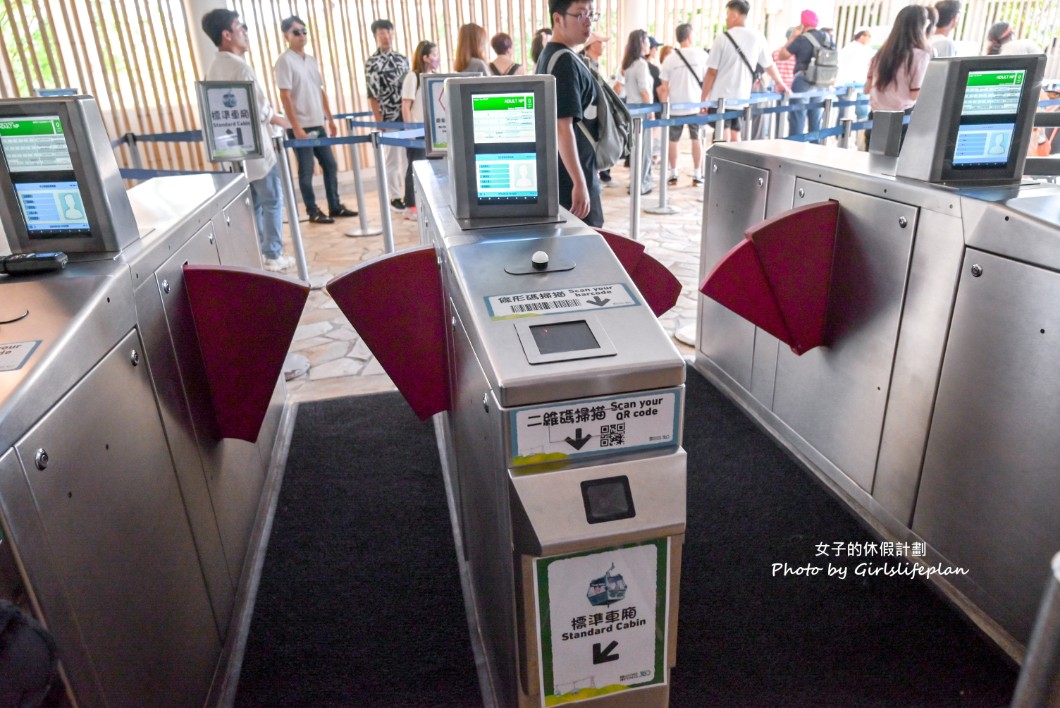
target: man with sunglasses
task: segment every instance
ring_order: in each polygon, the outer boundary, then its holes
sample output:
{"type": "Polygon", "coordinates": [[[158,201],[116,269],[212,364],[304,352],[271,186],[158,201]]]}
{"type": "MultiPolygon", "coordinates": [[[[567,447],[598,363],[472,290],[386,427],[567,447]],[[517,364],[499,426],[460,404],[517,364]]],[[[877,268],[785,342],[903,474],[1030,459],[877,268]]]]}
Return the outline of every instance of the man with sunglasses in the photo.
{"type": "MultiPolygon", "coordinates": [[[[304,51],[308,41],[308,32],[304,23],[298,16],[291,16],[281,21],[281,28],[289,48],[277,59],[274,70],[282,104],[291,126],[287,137],[297,139],[333,137],[338,133],[323,87],[322,76],[316,59],[304,51]]],[[[334,223],[334,217],[357,217],[357,212],[349,209],[340,202],[337,183],[337,166],[331,145],[315,147],[295,148],[295,154],[298,165],[298,181],[303,201],[311,223],[334,223]],[[325,215],[317,205],[313,184],[314,156],[321,166],[329,213],[325,215]]]]}
{"type": "Polygon", "coordinates": [[[588,69],[573,51],[589,39],[593,25],[599,17],[591,0],[548,0],[553,32],[551,40],[544,48],[536,66],[536,74],[550,73],[556,77],[557,141],[559,156],[558,196],[561,205],[590,225],[598,227],[603,225],[601,185],[597,171],[594,147],[577,124],[582,122],[591,134],[598,136],[596,88],[588,69]],[[554,63],[551,58],[560,52],[554,63]]]}
{"type": "Polygon", "coordinates": [[[286,119],[276,113],[256,77],[254,70],[244,58],[249,45],[246,25],[241,22],[238,13],[227,9],[215,9],[202,17],[201,27],[219,50],[206,73],[206,79],[212,81],[249,81],[253,83],[262,138],[263,157],[244,161],[245,174],[250,183],[260,246],[265,270],[277,272],[290,268],[295,261],[282,253],[282,223],[283,197],[278,164],[271,137],[273,125],[283,128],[291,127],[286,119]]]}

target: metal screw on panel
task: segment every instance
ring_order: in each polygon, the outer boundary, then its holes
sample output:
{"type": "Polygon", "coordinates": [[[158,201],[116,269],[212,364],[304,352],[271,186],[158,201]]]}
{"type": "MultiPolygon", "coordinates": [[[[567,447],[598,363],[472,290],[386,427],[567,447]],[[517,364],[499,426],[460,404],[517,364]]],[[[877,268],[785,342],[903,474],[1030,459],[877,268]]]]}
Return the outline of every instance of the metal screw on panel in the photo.
{"type": "Polygon", "coordinates": [[[36,450],[35,459],[35,465],[38,470],[45,470],[49,463],[49,455],[43,448],[36,450]]]}
{"type": "Polygon", "coordinates": [[[980,277],[983,273],[983,268],[978,264],[973,264],[970,269],[970,271],[973,277],[980,277]]]}
{"type": "Polygon", "coordinates": [[[169,284],[168,280],[164,279],[161,284],[162,285],[162,289],[164,293],[169,294],[171,290],[170,284],[169,284]]]}
{"type": "Polygon", "coordinates": [[[130,353],[130,360],[133,366],[138,366],[139,360],[139,355],[137,350],[132,350],[130,353]]]}
{"type": "Polygon", "coordinates": [[[251,203],[251,201],[249,197],[248,197],[246,198],[245,199],[245,206],[249,207],[251,203]]]}
{"type": "Polygon", "coordinates": [[[761,178],[761,177],[757,179],[757,185],[760,187],[764,186],[764,178],[761,178]]]}
{"type": "Polygon", "coordinates": [[[451,319],[451,328],[455,329],[456,323],[457,322],[455,317],[454,315],[451,319]]]}
{"type": "Polygon", "coordinates": [[[902,228],[906,228],[908,224],[908,221],[906,217],[902,216],[901,215],[898,219],[899,226],[902,228]]]}
{"type": "Polygon", "coordinates": [[[211,245],[215,243],[215,237],[213,233],[209,233],[208,240],[211,245]]]}
{"type": "Polygon", "coordinates": [[[231,218],[227,215],[225,215],[225,218],[226,226],[230,227],[231,225],[231,218]]]}
{"type": "Polygon", "coordinates": [[[712,172],[717,173],[718,169],[718,165],[717,164],[713,164],[712,167],[712,172]]]}
{"type": "Polygon", "coordinates": [[[805,197],[805,189],[801,188],[798,191],[798,195],[801,199],[805,197]]]}
{"type": "Polygon", "coordinates": [[[485,392],[483,398],[483,405],[485,412],[489,413],[489,405],[488,392],[485,392]]]}

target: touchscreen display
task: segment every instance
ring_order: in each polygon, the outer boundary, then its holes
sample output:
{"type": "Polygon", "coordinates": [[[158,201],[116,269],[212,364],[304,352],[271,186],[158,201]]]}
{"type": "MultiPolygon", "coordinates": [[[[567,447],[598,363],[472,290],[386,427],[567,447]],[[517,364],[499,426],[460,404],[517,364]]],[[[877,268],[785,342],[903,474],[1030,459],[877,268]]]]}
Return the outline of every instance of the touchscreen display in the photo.
{"type": "Polygon", "coordinates": [[[1012,155],[1013,141],[1026,72],[1026,70],[1004,70],[972,71],[968,74],[951,165],[956,169],[984,169],[1006,167],[1012,155]]]}
{"type": "Polygon", "coordinates": [[[90,226],[80,188],[76,178],[61,118],[56,115],[7,118],[0,118],[0,147],[15,190],[21,216],[29,238],[59,238],[84,235],[90,235],[90,226]]]}
{"type": "Polygon", "coordinates": [[[533,92],[472,94],[471,99],[477,196],[478,204],[537,203],[539,196],[536,146],[535,97],[533,92]]]}

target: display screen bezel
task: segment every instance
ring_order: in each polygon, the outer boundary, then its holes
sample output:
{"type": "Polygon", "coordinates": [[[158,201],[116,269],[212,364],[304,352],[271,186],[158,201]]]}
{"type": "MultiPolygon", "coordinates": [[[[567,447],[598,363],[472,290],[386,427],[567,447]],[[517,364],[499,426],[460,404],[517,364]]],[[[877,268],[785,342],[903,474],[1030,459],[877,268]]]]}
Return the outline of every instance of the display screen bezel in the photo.
{"type": "Polygon", "coordinates": [[[62,127],[63,136],[70,159],[70,169],[58,170],[38,170],[11,172],[9,168],[10,160],[4,144],[0,140],[0,161],[3,169],[0,181],[4,202],[8,207],[16,232],[15,237],[24,243],[42,243],[55,244],[53,248],[67,248],[58,242],[74,243],[90,239],[99,233],[99,222],[93,206],[78,145],[78,139],[67,105],[60,100],[31,105],[10,104],[0,107],[0,122],[32,120],[44,118],[58,118],[62,127]],[[31,230],[18,189],[18,184],[55,183],[75,183],[87,228],[31,230]]]}
{"type": "Polygon", "coordinates": [[[1025,136],[1033,126],[1033,102],[1038,92],[1034,84],[1036,56],[1010,57],[992,57],[989,66],[981,62],[962,64],[955,74],[955,80],[951,91],[953,107],[946,136],[940,179],[944,182],[997,181],[1014,180],[1021,163],[1019,152],[1027,143],[1025,136]],[[970,75],[975,73],[1021,71],[1025,74],[1015,114],[991,114],[980,116],[965,116],[963,110],[970,75]],[[1003,122],[1013,126],[1004,163],[991,163],[955,164],[954,159],[962,126],[1003,122]],[[1011,116],[1011,121],[1000,121],[1001,116],[1011,116]]]}

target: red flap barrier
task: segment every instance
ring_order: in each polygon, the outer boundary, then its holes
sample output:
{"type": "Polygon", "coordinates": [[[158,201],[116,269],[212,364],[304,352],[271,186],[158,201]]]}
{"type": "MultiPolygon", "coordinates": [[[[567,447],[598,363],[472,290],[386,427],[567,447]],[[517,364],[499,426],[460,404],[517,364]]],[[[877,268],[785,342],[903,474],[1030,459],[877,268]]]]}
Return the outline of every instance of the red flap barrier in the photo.
{"type": "Polygon", "coordinates": [[[797,208],[760,223],[745,233],[746,240],[734,247],[713,269],[703,282],[700,291],[786,343],[798,355],[825,343],[829,292],[839,216],[839,202],[830,201],[797,208]]]}
{"type": "Polygon", "coordinates": [[[645,252],[645,246],[624,236],[598,229],[597,230],[605,239],[633,282],[644,297],[653,313],[658,317],[668,311],[676,304],[681,292],[681,283],[665,266],[645,252]]]}
{"type": "Polygon", "coordinates": [[[434,247],[425,246],[377,258],[331,280],[325,287],[417,415],[422,419],[450,408],[448,373],[441,278],[434,247]]]}
{"type": "Polygon", "coordinates": [[[185,285],[207,377],[216,421],[222,437],[256,442],[265,415],[310,290],[307,283],[283,276],[241,267],[184,265],[185,285]]]}

